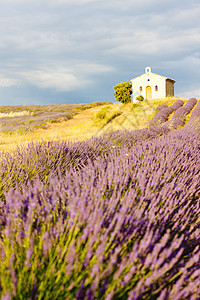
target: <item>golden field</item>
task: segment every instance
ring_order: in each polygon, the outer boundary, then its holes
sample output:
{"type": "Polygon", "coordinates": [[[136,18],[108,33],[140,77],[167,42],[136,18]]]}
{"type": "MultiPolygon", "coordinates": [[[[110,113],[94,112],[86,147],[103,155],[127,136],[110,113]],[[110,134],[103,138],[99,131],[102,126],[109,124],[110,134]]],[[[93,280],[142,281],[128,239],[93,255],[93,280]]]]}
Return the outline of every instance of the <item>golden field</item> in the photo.
{"type": "MultiPolygon", "coordinates": [[[[162,104],[166,104],[170,106],[172,104],[178,99],[182,99],[186,103],[187,99],[175,97],[168,97],[166,98],[140,102],[136,104],[131,103],[127,104],[107,104],[86,109],[79,112],[71,119],[54,123],[49,123],[46,129],[41,128],[25,133],[21,133],[17,131],[12,133],[8,133],[0,132],[0,152],[2,153],[14,151],[18,146],[20,147],[27,146],[29,143],[38,141],[61,140],[77,141],[84,140],[93,136],[97,136],[107,131],[128,129],[129,130],[138,129],[146,127],[148,122],[153,118],[156,112],[156,107],[162,104]]],[[[14,112],[9,112],[10,118],[15,116],[14,112]]],[[[0,125],[1,123],[1,118],[2,114],[0,110],[0,125]]],[[[28,112],[24,111],[27,116],[28,112]]],[[[23,115],[23,111],[20,115],[23,115]]],[[[189,119],[189,114],[187,119],[189,119]]]]}

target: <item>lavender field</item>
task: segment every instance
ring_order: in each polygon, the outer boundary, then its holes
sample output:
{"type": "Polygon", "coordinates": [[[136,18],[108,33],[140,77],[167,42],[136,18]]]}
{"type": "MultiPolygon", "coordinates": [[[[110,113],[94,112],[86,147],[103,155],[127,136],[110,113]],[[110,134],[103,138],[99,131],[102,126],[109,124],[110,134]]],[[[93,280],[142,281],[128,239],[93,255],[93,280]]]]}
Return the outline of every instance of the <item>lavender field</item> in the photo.
{"type": "Polygon", "coordinates": [[[73,118],[77,114],[82,111],[93,107],[100,106],[106,104],[112,104],[109,102],[95,102],[88,104],[74,104],[40,105],[30,105],[8,106],[0,106],[0,133],[12,134],[16,132],[21,133],[27,133],[36,130],[40,128],[44,129],[48,128],[48,124],[61,122],[69,120],[73,118]]]}
{"type": "Polygon", "coordinates": [[[147,128],[131,131],[116,131],[81,142],[39,142],[17,150],[12,154],[2,155],[0,159],[0,299],[107,299],[154,299],[165,300],[200,299],[200,116],[200,101],[192,97],[185,105],[180,100],[169,107],[165,106],[157,108],[157,113],[147,128]],[[192,113],[186,125],[186,116],[192,113]],[[173,113],[172,119],[168,117],[173,113]]]}

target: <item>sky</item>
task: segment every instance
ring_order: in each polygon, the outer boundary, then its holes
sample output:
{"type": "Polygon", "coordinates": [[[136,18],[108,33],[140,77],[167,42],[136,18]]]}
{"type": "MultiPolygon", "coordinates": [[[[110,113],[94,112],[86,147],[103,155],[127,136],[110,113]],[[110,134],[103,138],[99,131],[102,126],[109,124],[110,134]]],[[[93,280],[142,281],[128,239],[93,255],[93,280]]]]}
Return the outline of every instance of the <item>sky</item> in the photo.
{"type": "Polygon", "coordinates": [[[129,81],[145,72],[145,67],[150,66],[153,72],[176,80],[175,87],[175,96],[188,98],[195,97],[200,98],[200,0],[88,0],[0,0],[0,105],[55,104],[88,103],[98,101],[115,101],[113,94],[113,86],[121,82],[129,81]]]}

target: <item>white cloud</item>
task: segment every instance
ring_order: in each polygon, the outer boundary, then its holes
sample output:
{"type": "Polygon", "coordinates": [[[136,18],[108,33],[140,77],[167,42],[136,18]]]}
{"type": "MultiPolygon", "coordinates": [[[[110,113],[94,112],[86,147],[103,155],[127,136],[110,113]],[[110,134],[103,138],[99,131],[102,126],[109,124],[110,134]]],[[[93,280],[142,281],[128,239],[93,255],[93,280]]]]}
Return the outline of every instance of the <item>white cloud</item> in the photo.
{"type": "Polygon", "coordinates": [[[85,88],[91,85],[94,81],[93,77],[90,76],[92,75],[112,71],[112,68],[107,67],[102,65],[94,64],[82,63],[78,63],[70,67],[64,67],[56,66],[52,65],[51,67],[43,67],[39,69],[35,70],[34,69],[29,71],[16,72],[16,76],[19,77],[21,82],[25,82],[32,85],[36,86],[40,88],[54,88],[58,91],[67,91],[80,90],[81,88],[85,88]]]}
{"type": "Polygon", "coordinates": [[[21,78],[25,82],[32,85],[36,86],[40,88],[54,88],[58,91],[67,91],[78,90],[84,86],[84,85],[88,85],[87,86],[91,83],[90,80],[85,79],[81,79],[77,76],[70,72],[70,70],[66,68],[63,67],[53,68],[49,68],[38,70],[25,71],[20,73],[19,74],[21,78]]]}
{"type": "Polygon", "coordinates": [[[114,71],[114,68],[112,67],[98,64],[86,63],[80,63],[75,66],[78,72],[78,69],[80,73],[85,74],[96,74],[108,72],[114,71]]]}
{"type": "Polygon", "coordinates": [[[0,86],[35,86],[43,89],[42,93],[49,88],[67,93],[73,91],[81,95],[86,92],[96,94],[96,90],[102,90],[102,86],[111,87],[113,82],[136,76],[149,63],[153,69],[157,70],[176,80],[176,84],[179,90],[184,92],[187,84],[189,91],[194,81],[198,84],[200,73],[195,69],[199,68],[200,30],[199,20],[200,6],[198,1],[176,0],[161,1],[155,0],[142,0],[138,1],[128,0],[46,0],[7,0],[0,3],[0,50],[1,69],[0,86]],[[181,88],[180,83],[185,85],[181,88]]]}
{"type": "Polygon", "coordinates": [[[21,82],[17,79],[9,77],[6,77],[2,75],[0,75],[0,87],[5,87],[18,86],[20,83],[21,82]]]}
{"type": "Polygon", "coordinates": [[[192,89],[189,91],[185,91],[181,92],[179,96],[187,99],[194,97],[198,99],[200,99],[200,89],[192,89]]]}
{"type": "Polygon", "coordinates": [[[180,25],[180,23],[182,28],[184,28],[186,26],[194,26],[195,22],[195,21],[199,21],[200,7],[200,5],[198,4],[190,7],[186,9],[185,8],[181,9],[180,8],[173,11],[168,15],[168,20],[173,22],[173,24],[180,25]]]}
{"type": "Polygon", "coordinates": [[[200,31],[197,29],[185,30],[182,34],[178,35],[174,32],[168,32],[168,34],[164,34],[157,29],[154,30],[150,29],[139,29],[135,32],[128,29],[125,35],[121,34],[112,39],[113,44],[111,48],[105,51],[108,53],[115,55],[128,55],[128,57],[134,57],[135,55],[154,56],[163,57],[172,56],[176,57],[178,53],[178,55],[182,57],[186,54],[187,55],[192,49],[196,49],[195,52],[200,48],[200,31]]]}
{"type": "Polygon", "coordinates": [[[60,4],[84,4],[88,3],[97,2],[101,0],[50,0],[49,2],[55,5],[60,4]]]}

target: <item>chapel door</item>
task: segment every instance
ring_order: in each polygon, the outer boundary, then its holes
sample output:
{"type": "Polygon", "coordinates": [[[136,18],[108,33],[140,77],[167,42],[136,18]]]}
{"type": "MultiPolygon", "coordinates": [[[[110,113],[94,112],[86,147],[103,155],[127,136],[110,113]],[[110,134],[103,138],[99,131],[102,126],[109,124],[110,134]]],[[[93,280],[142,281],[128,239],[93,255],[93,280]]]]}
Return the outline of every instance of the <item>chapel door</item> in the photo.
{"type": "Polygon", "coordinates": [[[150,86],[147,86],[146,89],[146,99],[148,100],[152,99],[152,90],[150,86]]]}

